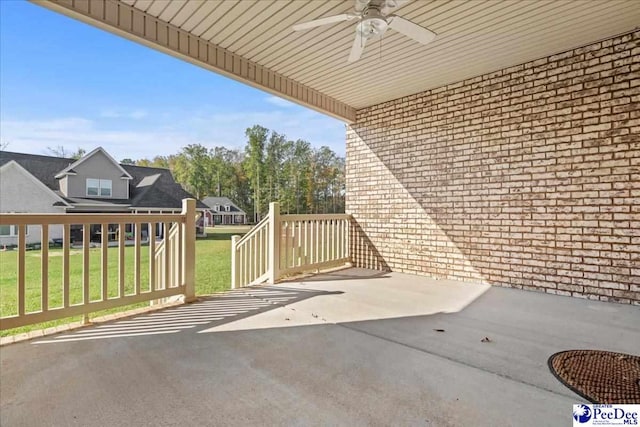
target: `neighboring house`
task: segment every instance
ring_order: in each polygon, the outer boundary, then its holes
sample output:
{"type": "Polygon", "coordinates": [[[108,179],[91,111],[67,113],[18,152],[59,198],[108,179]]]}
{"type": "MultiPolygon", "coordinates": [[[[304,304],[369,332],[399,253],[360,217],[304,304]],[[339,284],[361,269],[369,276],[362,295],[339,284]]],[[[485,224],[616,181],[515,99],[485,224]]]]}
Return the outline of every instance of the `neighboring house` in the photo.
{"type": "MultiPolygon", "coordinates": [[[[0,212],[42,213],[177,213],[181,211],[183,198],[194,198],[176,182],[168,169],[123,165],[114,160],[103,148],[99,147],[79,159],[71,159],[0,151],[0,212]]],[[[3,226],[0,230],[0,245],[11,245],[16,243],[17,231],[15,226],[3,226]]],[[[27,243],[40,243],[40,229],[35,227],[27,227],[27,243]]],[[[49,232],[50,239],[60,239],[62,235],[62,226],[51,226],[49,232]]],[[[82,240],[81,226],[72,226],[72,241],[82,240]]],[[[99,240],[97,233],[99,225],[94,228],[91,240],[99,240]]],[[[208,207],[198,201],[197,208],[201,211],[208,207]]],[[[162,237],[163,231],[160,225],[155,234],[162,237]]],[[[148,230],[142,229],[142,235],[148,236],[148,230]]],[[[111,238],[115,239],[116,234],[114,230],[111,238]]],[[[110,228],[118,228],[114,223],[110,228]]]]}
{"type": "Polygon", "coordinates": [[[247,223],[247,217],[246,213],[227,197],[207,197],[201,201],[208,208],[203,212],[204,226],[220,225],[245,224],[247,223]]]}

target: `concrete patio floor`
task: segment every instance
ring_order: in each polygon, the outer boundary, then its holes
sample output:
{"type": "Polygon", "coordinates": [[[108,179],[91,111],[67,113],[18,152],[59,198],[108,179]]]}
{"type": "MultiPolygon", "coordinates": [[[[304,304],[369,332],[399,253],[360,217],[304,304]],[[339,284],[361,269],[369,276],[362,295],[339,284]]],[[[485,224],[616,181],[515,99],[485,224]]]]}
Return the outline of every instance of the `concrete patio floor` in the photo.
{"type": "Polygon", "coordinates": [[[571,424],[572,403],[585,401],[558,382],[547,369],[547,357],[558,351],[570,349],[599,349],[640,354],[640,307],[614,304],[400,274],[350,269],[289,283],[234,291],[190,304],[4,347],[0,351],[0,425],[5,426],[47,426],[299,425],[558,426],[571,424]]]}

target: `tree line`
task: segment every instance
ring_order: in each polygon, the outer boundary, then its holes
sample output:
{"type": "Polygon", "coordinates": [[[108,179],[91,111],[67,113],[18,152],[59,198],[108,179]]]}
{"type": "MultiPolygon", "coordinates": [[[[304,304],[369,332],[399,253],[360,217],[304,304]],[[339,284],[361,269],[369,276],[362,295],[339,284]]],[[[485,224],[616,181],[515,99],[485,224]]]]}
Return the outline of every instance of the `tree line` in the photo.
{"type": "Polygon", "coordinates": [[[247,141],[243,150],[220,147],[208,148],[199,144],[191,144],[183,148],[177,154],[137,160],[123,159],[122,163],[169,168],[178,183],[199,199],[209,196],[228,197],[240,206],[251,217],[257,220],[267,212],[269,202],[279,201],[282,213],[344,213],[345,177],[345,159],[327,147],[313,148],[309,142],[302,140],[288,140],[284,134],[256,125],[245,131],[247,141]]]}

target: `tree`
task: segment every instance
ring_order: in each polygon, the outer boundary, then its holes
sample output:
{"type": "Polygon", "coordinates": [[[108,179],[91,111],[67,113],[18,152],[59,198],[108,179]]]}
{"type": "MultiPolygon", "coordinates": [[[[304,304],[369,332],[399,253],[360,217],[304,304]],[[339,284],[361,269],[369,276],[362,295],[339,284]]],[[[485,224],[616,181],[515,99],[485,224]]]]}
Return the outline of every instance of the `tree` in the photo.
{"type": "Polygon", "coordinates": [[[175,158],[175,162],[172,169],[177,181],[185,186],[187,190],[194,194],[196,198],[200,199],[207,195],[210,187],[212,178],[211,173],[211,163],[208,149],[200,144],[191,144],[182,148],[182,150],[175,158]]]}
{"type": "Polygon", "coordinates": [[[247,140],[244,150],[229,149],[224,147],[209,148],[199,144],[192,144],[182,148],[178,154],[137,160],[136,164],[141,166],[169,168],[176,180],[187,190],[200,199],[207,195],[228,197],[233,200],[246,212],[253,212],[256,222],[268,209],[268,202],[280,201],[282,211],[288,213],[311,213],[344,212],[345,178],[345,160],[326,146],[315,150],[309,142],[302,140],[290,141],[283,134],[255,125],[245,131],[247,140]]]}
{"type": "Polygon", "coordinates": [[[268,133],[268,129],[258,125],[252,127],[247,129],[245,133],[248,139],[246,149],[246,155],[244,165],[245,173],[249,180],[250,185],[253,190],[254,220],[258,222],[261,216],[261,213],[265,211],[262,204],[264,199],[262,198],[261,179],[264,187],[264,168],[265,164],[264,159],[265,155],[264,151],[268,133]]]}
{"type": "Polygon", "coordinates": [[[137,163],[133,160],[129,158],[125,158],[120,161],[121,164],[134,165],[137,163]]]}
{"type": "Polygon", "coordinates": [[[51,154],[56,157],[67,158],[78,159],[82,157],[86,154],[86,150],[82,148],[78,148],[75,152],[68,151],[64,146],[60,145],[54,147],[47,147],[47,151],[51,154]]]}

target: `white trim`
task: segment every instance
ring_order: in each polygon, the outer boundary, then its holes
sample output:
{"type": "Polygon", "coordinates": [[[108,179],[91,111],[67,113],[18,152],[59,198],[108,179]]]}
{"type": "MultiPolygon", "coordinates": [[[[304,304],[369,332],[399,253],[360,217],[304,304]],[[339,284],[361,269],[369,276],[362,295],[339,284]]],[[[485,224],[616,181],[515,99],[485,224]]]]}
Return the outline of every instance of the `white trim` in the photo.
{"type": "MultiPolygon", "coordinates": [[[[113,199],[113,180],[109,179],[95,178],[89,178],[89,177],[85,179],[85,188],[87,197],[92,197],[104,199],[113,199]],[[98,188],[98,194],[96,195],[89,194],[89,185],[88,180],[98,181],[97,190],[98,188]],[[102,195],[102,182],[109,182],[110,193],[108,196],[102,195]]],[[[91,188],[96,188],[95,186],[91,188]]]]}
{"type": "Polygon", "coordinates": [[[73,169],[82,163],[89,158],[100,152],[104,154],[126,177],[121,177],[121,179],[133,179],[131,175],[110,155],[101,147],[98,147],[92,151],[68,166],[57,174],[56,173],[55,178],[61,178],[66,175],[69,170],[73,169]]]}
{"type": "Polygon", "coordinates": [[[0,173],[5,170],[11,166],[17,167],[17,170],[22,173],[36,185],[42,189],[47,191],[51,193],[56,200],[56,201],[64,203],[65,206],[70,207],[71,205],[53,191],[23,167],[15,160],[11,160],[5,164],[0,167],[0,173]]]}

